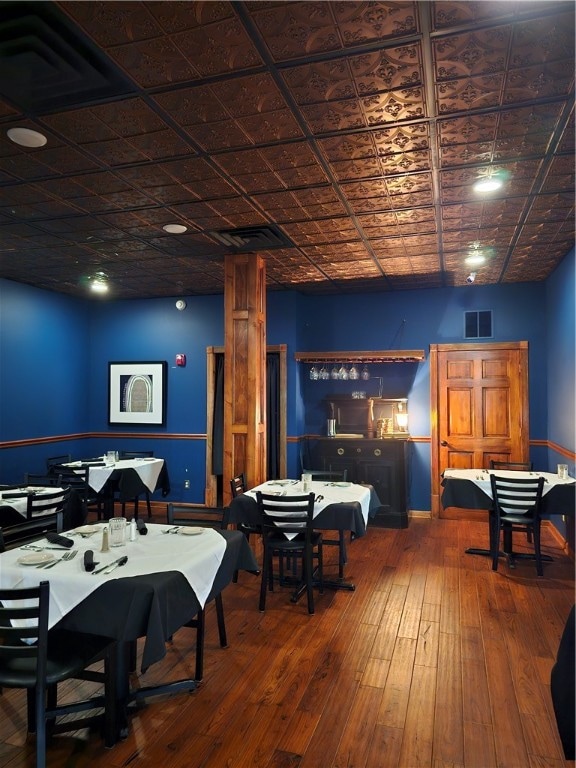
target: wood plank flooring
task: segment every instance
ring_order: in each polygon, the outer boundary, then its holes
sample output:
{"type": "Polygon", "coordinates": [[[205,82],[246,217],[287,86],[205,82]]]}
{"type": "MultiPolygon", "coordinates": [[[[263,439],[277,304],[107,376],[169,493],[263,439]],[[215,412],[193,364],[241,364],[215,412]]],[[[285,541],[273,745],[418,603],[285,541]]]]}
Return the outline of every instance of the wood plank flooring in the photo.
{"type": "MultiPolygon", "coordinates": [[[[566,765],[556,729],[549,689],[550,673],[563,627],[574,599],[574,566],[549,531],[544,531],[544,551],[555,558],[539,579],[532,564],[525,563],[512,570],[503,562],[495,574],[486,558],[464,554],[467,546],[487,546],[486,524],[475,522],[415,519],[406,530],[369,529],[365,537],[350,544],[347,575],[356,585],[355,592],[331,591],[316,595],[316,615],[308,616],[304,599],[294,606],[286,590],[278,589],[268,597],[266,613],[257,611],[259,578],[244,572],[224,593],[229,648],[219,648],[213,607],[208,612],[204,681],[196,692],[151,700],[132,717],[130,736],[111,750],[103,749],[98,734],[85,731],[54,737],[49,745],[48,766],[103,768],[373,768],[417,768],[424,766],[463,768],[561,768],[566,765]]],[[[34,767],[34,737],[26,737],[23,693],[5,690],[0,697],[0,768],[34,767]]],[[[175,636],[165,659],[139,678],[142,685],[194,674],[194,631],[182,628],[175,636]]],[[[326,555],[334,571],[336,548],[329,547],[326,555]]]]}

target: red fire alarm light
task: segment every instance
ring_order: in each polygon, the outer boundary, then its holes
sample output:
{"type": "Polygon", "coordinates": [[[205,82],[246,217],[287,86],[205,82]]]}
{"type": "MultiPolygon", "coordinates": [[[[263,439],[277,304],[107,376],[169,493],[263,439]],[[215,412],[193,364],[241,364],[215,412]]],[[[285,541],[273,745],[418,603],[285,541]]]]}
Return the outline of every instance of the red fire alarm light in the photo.
{"type": "Polygon", "coordinates": [[[180,354],[176,354],[176,366],[180,367],[184,367],[186,364],[186,355],[184,354],[178,353],[180,354]]]}

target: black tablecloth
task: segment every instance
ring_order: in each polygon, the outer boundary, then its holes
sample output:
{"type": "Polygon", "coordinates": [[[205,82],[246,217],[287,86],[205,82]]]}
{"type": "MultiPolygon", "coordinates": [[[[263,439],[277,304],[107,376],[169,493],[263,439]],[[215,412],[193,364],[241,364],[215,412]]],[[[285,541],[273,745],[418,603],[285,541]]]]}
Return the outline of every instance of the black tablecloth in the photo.
{"type": "MultiPolygon", "coordinates": [[[[457,507],[467,509],[481,509],[490,510],[493,506],[493,500],[480,487],[471,480],[451,478],[444,478],[441,483],[443,488],[441,500],[443,507],[457,507]]],[[[575,516],[576,489],[576,483],[556,485],[542,496],[541,513],[544,516],[556,514],[575,516]]]]}
{"type": "MultiPolygon", "coordinates": [[[[198,613],[200,605],[187,579],[179,571],[170,571],[108,581],[90,595],[59,622],[56,627],[110,637],[120,641],[130,641],[145,636],[142,662],[143,671],[166,655],[165,643],[175,632],[198,613]]],[[[235,570],[256,571],[258,567],[251,549],[245,537],[239,531],[218,531],[226,538],[227,546],[208,599],[212,599],[230,583],[235,570]]]]}

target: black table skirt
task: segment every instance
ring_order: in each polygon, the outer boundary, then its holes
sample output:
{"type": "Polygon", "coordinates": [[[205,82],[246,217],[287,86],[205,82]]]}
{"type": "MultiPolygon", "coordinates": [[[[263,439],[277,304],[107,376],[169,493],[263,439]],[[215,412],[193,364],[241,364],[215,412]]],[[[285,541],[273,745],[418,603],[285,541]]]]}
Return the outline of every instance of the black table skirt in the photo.
{"type": "MultiPolygon", "coordinates": [[[[328,505],[314,518],[314,527],[319,530],[338,530],[351,531],[353,538],[359,538],[367,533],[360,502],[341,502],[328,505]]],[[[256,499],[243,493],[231,500],[228,522],[234,524],[259,525],[259,517],[256,499]]],[[[374,515],[381,505],[380,501],[374,489],[370,486],[370,494],[369,517],[374,515]]]]}
{"type": "MultiPolygon", "coordinates": [[[[451,507],[470,509],[490,510],[493,505],[492,499],[471,480],[451,478],[444,478],[441,484],[443,488],[441,500],[444,508],[451,507]]],[[[543,516],[557,514],[575,516],[576,484],[569,485],[556,485],[543,495],[541,508],[543,516]]]]}
{"type": "MultiPolygon", "coordinates": [[[[142,662],[143,671],[166,655],[165,643],[176,631],[196,615],[200,609],[200,605],[186,578],[178,570],[112,580],[105,583],[63,618],[56,626],[59,628],[106,636],[120,641],[131,641],[145,636],[142,662]]],[[[235,570],[256,571],[258,567],[252,551],[245,537],[239,531],[218,531],[227,539],[227,547],[208,599],[209,602],[230,583],[235,570]]]]}

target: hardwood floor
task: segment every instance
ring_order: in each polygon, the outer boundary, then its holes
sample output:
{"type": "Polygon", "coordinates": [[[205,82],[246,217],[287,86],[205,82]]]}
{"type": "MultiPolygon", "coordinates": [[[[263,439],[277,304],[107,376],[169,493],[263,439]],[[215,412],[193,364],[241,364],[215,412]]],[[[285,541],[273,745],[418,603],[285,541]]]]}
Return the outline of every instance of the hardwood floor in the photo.
{"type": "MultiPolygon", "coordinates": [[[[487,558],[464,554],[467,546],[486,546],[487,532],[485,523],[415,519],[405,530],[369,529],[366,536],[350,545],[347,575],[356,585],[356,592],[328,591],[316,597],[316,615],[308,616],[305,601],[291,605],[286,589],[269,594],[266,613],[257,611],[259,578],[244,572],[224,593],[229,648],[220,649],[213,606],[208,611],[204,681],[196,692],[153,700],[132,717],[130,736],[111,750],[103,749],[98,734],[84,731],[51,739],[47,766],[192,768],[415,768],[419,766],[530,768],[574,766],[564,761],[552,709],[549,686],[550,674],[564,623],[574,600],[574,566],[549,531],[544,531],[544,551],[555,558],[539,579],[532,564],[521,564],[512,571],[502,562],[497,573],[492,572],[487,558]]],[[[34,738],[25,736],[24,694],[6,690],[0,697],[0,768],[34,766],[34,738]]],[[[194,674],[194,631],[183,628],[176,634],[165,659],[140,677],[142,684],[194,674]]],[[[329,547],[328,561],[335,561],[336,549],[329,547]]]]}

